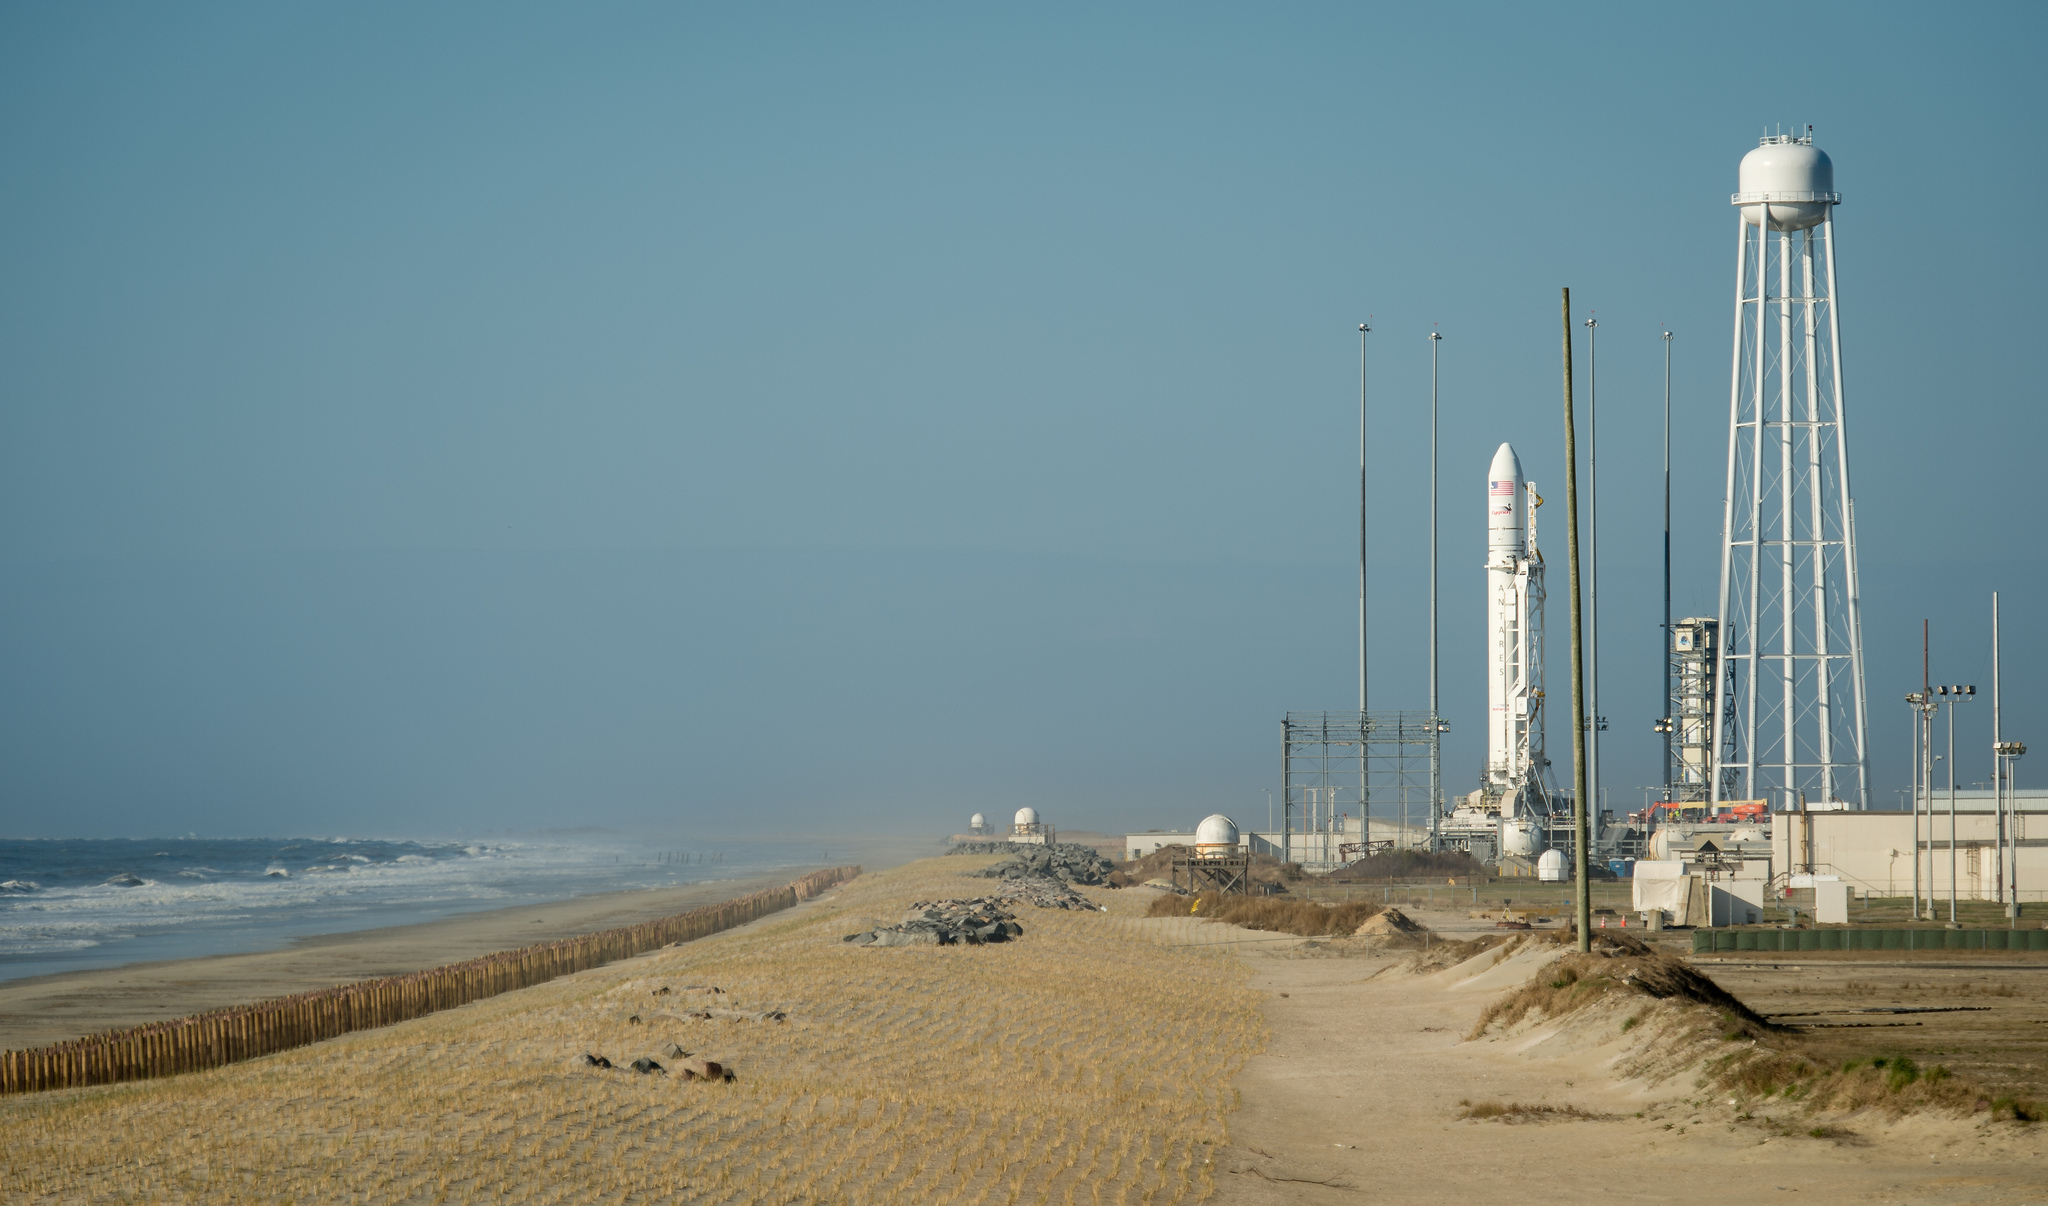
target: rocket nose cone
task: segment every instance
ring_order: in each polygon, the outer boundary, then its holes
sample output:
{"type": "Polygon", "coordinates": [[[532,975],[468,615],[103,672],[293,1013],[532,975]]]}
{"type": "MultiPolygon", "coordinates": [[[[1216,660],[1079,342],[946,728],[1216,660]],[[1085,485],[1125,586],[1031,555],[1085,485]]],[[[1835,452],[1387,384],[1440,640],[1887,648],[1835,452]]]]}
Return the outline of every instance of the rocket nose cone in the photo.
{"type": "Polygon", "coordinates": [[[1510,443],[1503,443],[1493,457],[1489,471],[1489,480],[1512,480],[1519,482],[1524,479],[1518,457],[1510,443]]]}

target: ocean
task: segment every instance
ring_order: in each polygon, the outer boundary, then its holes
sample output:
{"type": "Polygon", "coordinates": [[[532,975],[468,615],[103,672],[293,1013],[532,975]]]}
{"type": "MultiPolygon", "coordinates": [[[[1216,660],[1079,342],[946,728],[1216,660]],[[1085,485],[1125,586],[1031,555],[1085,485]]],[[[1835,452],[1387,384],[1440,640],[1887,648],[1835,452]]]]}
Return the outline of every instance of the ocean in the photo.
{"type": "Polygon", "coordinates": [[[655,850],[642,843],[598,839],[435,842],[352,838],[0,839],[0,980],[147,961],[283,948],[297,937],[414,923],[466,912],[548,902],[596,893],[738,878],[823,861],[827,850],[776,843],[715,842],[655,850]]]}

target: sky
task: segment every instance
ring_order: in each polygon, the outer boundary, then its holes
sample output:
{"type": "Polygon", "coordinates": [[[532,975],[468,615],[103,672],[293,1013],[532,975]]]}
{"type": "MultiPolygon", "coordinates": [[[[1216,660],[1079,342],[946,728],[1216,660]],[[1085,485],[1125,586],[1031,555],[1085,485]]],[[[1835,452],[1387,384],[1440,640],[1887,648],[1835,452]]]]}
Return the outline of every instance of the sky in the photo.
{"type": "Polygon", "coordinates": [[[1284,711],[1355,706],[1357,323],[1369,320],[1373,703],[1426,703],[1429,332],[1440,331],[1441,631],[1446,791],[1469,791],[1482,758],[1483,482],[1493,447],[1511,441],[1538,485],[1563,480],[1557,290],[1599,320],[1601,664],[1609,801],[1635,803],[1660,772],[1662,330],[1674,331],[1674,609],[1713,612],[1727,415],[1734,168],[1763,130],[1812,126],[1836,165],[1846,386],[1861,555],[1874,803],[1898,798],[1925,618],[1936,680],[1979,684],[1957,717],[1960,767],[1989,762],[1990,593],[2004,598],[2005,736],[2044,739],[2048,548],[2034,523],[2046,422],[2032,352],[2044,323],[2043,160],[2048,12],[2032,5],[1808,5],[1759,26],[1710,7],[1458,5],[6,5],[0,23],[0,831],[19,836],[480,833],[583,824],[661,833],[943,832],[1029,803],[1065,829],[1181,828],[1218,809],[1262,825],[1284,711]]]}

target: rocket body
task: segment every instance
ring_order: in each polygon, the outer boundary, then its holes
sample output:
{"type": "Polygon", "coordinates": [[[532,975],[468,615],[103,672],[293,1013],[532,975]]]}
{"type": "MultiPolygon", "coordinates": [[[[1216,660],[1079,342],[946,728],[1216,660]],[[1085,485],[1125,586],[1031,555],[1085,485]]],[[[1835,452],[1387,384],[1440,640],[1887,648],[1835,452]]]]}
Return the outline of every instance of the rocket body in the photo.
{"type": "Polygon", "coordinates": [[[1526,786],[1536,788],[1544,762],[1542,731],[1542,560],[1535,543],[1535,499],[1512,445],[1503,443],[1495,453],[1487,474],[1488,552],[1486,564],[1488,611],[1487,648],[1489,716],[1486,788],[1488,796],[1515,797],[1526,786]]]}

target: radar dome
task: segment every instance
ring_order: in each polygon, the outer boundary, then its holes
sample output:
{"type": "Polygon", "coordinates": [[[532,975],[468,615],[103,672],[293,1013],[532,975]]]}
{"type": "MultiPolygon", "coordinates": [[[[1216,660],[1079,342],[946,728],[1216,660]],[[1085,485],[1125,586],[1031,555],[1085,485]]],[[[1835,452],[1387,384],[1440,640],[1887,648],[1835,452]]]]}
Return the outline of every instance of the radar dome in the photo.
{"type": "Polygon", "coordinates": [[[1793,231],[1811,228],[1825,219],[1829,206],[1839,201],[1839,193],[1835,193],[1831,159],[1805,136],[1767,136],[1740,161],[1737,192],[1731,202],[1742,207],[1743,219],[1750,225],[1766,225],[1770,231],[1793,231]]]}
{"type": "Polygon", "coordinates": [[[1212,814],[1200,822],[1195,832],[1195,848],[1197,855],[1224,855],[1237,852],[1239,844],[1239,830],[1233,820],[1221,814],[1212,814]]]}
{"type": "Polygon", "coordinates": [[[1026,806],[1016,812],[1014,822],[1015,826],[1024,826],[1035,825],[1039,823],[1039,817],[1035,809],[1026,806]]]}
{"type": "Polygon", "coordinates": [[[986,822],[983,814],[977,812],[973,814],[970,820],[970,829],[977,832],[985,828],[986,822]]]}
{"type": "Polygon", "coordinates": [[[1560,883],[1568,880],[1563,851],[1552,849],[1543,852],[1537,863],[1537,877],[1539,882],[1560,883]]]}

